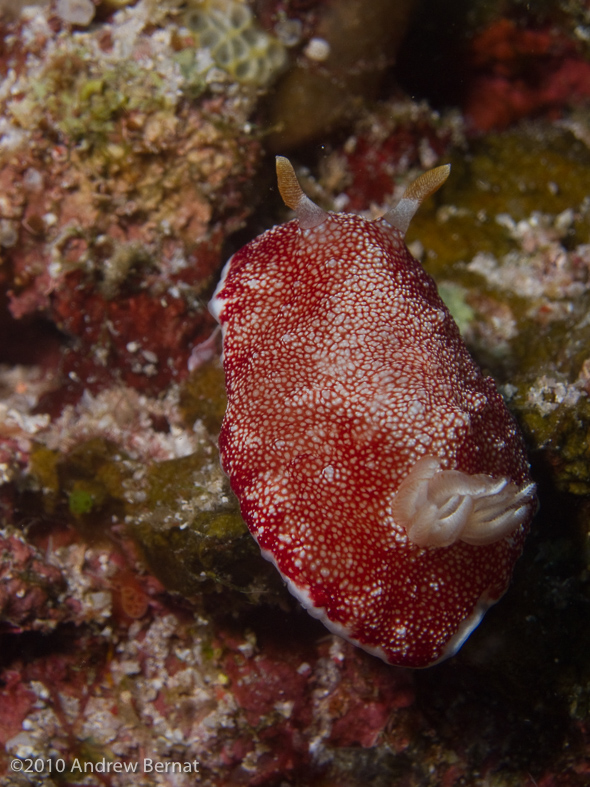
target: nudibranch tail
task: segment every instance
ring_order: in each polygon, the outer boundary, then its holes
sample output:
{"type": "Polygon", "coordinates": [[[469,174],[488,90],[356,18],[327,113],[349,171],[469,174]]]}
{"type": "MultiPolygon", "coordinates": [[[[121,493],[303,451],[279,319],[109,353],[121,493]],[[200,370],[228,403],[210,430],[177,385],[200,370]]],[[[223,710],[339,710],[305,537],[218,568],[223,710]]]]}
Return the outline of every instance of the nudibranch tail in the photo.
{"type": "Polygon", "coordinates": [[[435,168],[424,173],[408,186],[398,204],[381,218],[405,235],[411,221],[423,201],[440,188],[447,179],[450,173],[451,165],[447,164],[435,168]]]}
{"type": "Polygon", "coordinates": [[[298,220],[302,229],[311,229],[323,223],[326,219],[328,214],[305,195],[298,181],[291,163],[286,157],[276,156],[276,169],[279,189],[282,199],[288,207],[295,211],[298,220]]]}

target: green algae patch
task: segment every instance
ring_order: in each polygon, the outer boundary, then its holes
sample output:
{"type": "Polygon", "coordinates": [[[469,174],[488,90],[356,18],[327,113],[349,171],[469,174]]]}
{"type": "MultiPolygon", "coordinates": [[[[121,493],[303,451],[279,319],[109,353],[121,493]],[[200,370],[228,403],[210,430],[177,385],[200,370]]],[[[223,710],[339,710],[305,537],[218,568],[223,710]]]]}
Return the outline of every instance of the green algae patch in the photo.
{"type": "Polygon", "coordinates": [[[139,515],[132,524],[130,531],[138,544],[150,569],[164,586],[185,596],[192,596],[225,588],[240,592],[252,601],[258,601],[261,596],[275,596],[279,591],[279,583],[271,566],[263,559],[242,518],[235,498],[227,488],[221,504],[211,511],[194,510],[187,499],[175,509],[170,505],[160,505],[139,515]]]}
{"type": "Polygon", "coordinates": [[[145,471],[145,478],[142,484],[145,492],[147,506],[152,509],[163,507],[175,509],[193,497],[196,490],[200,489],[202,482],[201,470],[207,458],[198,451],[188,456],[156,463],[147,467],[145,471]]]}
{"type": "Polygon", "coordinates": [[[101,438],[93,438],[77,445],[60,461],[60,478],[62,498],[66,499],[68,512],[73,516],[72,522],[84,538],[92,542],[106,537],[113,522],[123,517],[125,510],[125,486],[132,474],[132,467],[128,458],[115,443],[101,438]]]}
{"type": "Polygon", "coordinates": [[[105,516],[105,527],[110,523],[110,513],[122,515],[126,501],[126,488],[133,471],[133,464],[125,453],[114,443],[102,438],[94,438],[83,442],[70,451],[62,461],[60,468],[60,477],[63,491],[67,495],[69,508],[78,518],[91,513],[98,514],[102,509],[105,516]]]}
{"type": "Polygon", "coordinates": [[[144,516],[133,528],[133,532],[150,569],[164,586],[185,596],[194,596],[202,593],[215,591],[222,587],[238,590],[248,595],[257,597],[265,590],[262,578],[267,572],[267,568],[238,511],[232,513],[203,512],[186,524],[173,524],[154,526],[154,522],[144,516]]]}
{"type": "Polygon", "coordinates": [[[115,445],[101,438],[94,438],[81,443],[66,454],[38,445],[32,450],[29,471],[33,485],[41,488],[43,509],[50,514],[63,508],[75,517],[76,523],[80,525],[86,515],[97,512],[106,506],[113,510],[115,506],[120,510],[124,495],[124,478],[129,472],[123,468],[121,453],[115,445]]]}
{"type": "Polygon", "coordinates": [[[31,83],[31,93],[22,101],[22,106],[13,108],[13,113],[21,119],[23,125],[30,124],[33,118],[48,123],[66,139],[75,142],[83,142],[85,147],[96,145],[105,145],[122,115],[132,112],[150,113],[168,108],[170,103],[164,82],[156,72],[144,69],[132,60],[121,60],[99,65],[92,50],[81,44],[74,46],[65,40],[58,49],[42,75],[31,83]]]}
{"type": "Polygon", "coordinates": [[[93,438],[82,442],[65,454],[39,446],[32,452],[31,473],[45,513],[53,515],[59,511],[88,542],[106,539],[113,523],[124,522],[128,533],[136,543],[150,570],[167,589],[189,596],[218,591],[223,588],[238,592],[245,601],[273,600],[282,594],[281,583],[271,565],[263,559],[240,514],[238,504],[221,469],[215,447],[209,439],[200,440],[198,449],[186,456],[147,463],[131,457],[120,449],[118,445],[102,438],[93,438]]]}
{"type": "Polygon", "coordinates": [[[111,525],[125,516],[125,486],[134,471],[129,459],[113,442],[98,437],[83,441],[65,453],[40,445],[33,446],[29,466],[29,473],[24,489],[26,493],[23,503],[38,518],[57,516],[74,527],[84,539],[92,543],[107,538],[111,525]]]}
{"type": "Polygon", "coordinates": [[[59,491],[59,478],[58,471],[59,453],[49,449],[41,445],[35,445],[31,453],[30,462],[30,471],[45,491],[55,494],[59,491]]]}
{"type": "Polygon", "coordinates": [[[271,565],[263,559],[240,514],[237,501],[221,468],[216,447],[208,435],[218,435],[226,406],[224,375],[218,359],[201,365],[180,387],[178,408],[186,428],[203,430],[208,437],[200,442],[198,450],[186,456],[150,464],[135,471],[135,492],[127,494],[126,517],[128,530],[138,545],[150,569],[167,588],[187,596],[216,591],[223,588],[239,591],[245,599],[274,598],[282,593],[281,585],[271,565]]]}
{"type": "Polygon", "coordinates": [[[217,435],[221,428],[221,424],[227,405],[224,374],[220,361],[216,359],[203,365],[186,380],[182,386],[180,393],[179,406],[183,416],[183,420],[187,427],[192,428],[196,421],[200,419],[210,434],[217,435]]]}
{"type": "Polygon", "coordinates": [[[229,590],[232,603],[245,604],[280,599],[285,591],[272,565],[263,559],[240,514],[239,505],[222,470],[214,435],[218,434],[226,404],[223,370],[218,358],[199,367],[186,382],[171,389],[164,398],[150,399],[125,388],[117,388],[79,405],[79,411],[66,414],[79,433],[95,434],[62,451],[53,449],[55,435],[46,436],[52,448],[38,444],[31,453],[29,490],[32,510],[54,516],[58,514],[90,542],[120,537],[123,532],[134,541],[151,572],[170,590],[189,596],[229,590]]]}
{"type": "MultiPolygon", "coordinates": [[[[530,124],[502,134],[492,134],[472,144],[468,154],[462,151],[451,156],[452,173],[436,199],[426,203],[413,219],[407,237],[409,242],[418,239],[427,251],[425,266],[435,278],[446,275],[456,263],[471,260],[477,253],[488,252],[498,256],[508,253],[514,246],[496,217],[508,214],[516,222],[526,219],[534,212],[557,215],[570,208],[576,209],[584,205],[588,195],[587,184],[590,180],[590,150],[570,132],[543,124],[530,124]]],[[[590,230],[590,217],[587,210],[581,212],[567,241],[571,243],[578,237],[582,243],[590,230]]]]}
{"type": "Polygon", "coordinates": [[[31,452],[29,464],[29,469],[30,477],[34,485],[38,487],[42,490],[42,505],[45,512],[51,515],[55,510],[59,498],[60,484],[58,468],[59,462],[59,452],[49,449],[42,445],[35,444],[31,452]]]}
{"type": "Polygon", "coordinates": [[[137,543],[150,569],[167,588],[187,596],[216,591],[223,587],[239,591],[251,600],[258,600],[261,596],[276,595],[277,587],[272,567],[263,559],[240,514],[238,504],[220,467],[216,452],[203,450],[184,457],[153,464],[146,468],[140,484],[142,492],[136,496],[137,502],[127,505],[128,531],[137,543]]]}
{"type": "Polygon", "coordinates": [[[444,302],[458,326],[460,331],[463,332],[473,320],[475,315],[474,309],[468,303],[466,297],[468,291],[460,285],[449,282],[443,282],[438,286],[439,293],[444,302]]]}
{"type": "Polygon", "coordinates": [[[69,494],[69,510],[76,516],[90,513],[93,509],[101,504],[102,490],[98,489],[98,495],[96,488],[82,483],[77,483],[69,494]]]}
{"type": "Polygon", "coordinates": [[[516,392],[509,403],[519,421],[533,452],[549,467],[559,489],[577,495],[590,495],[590,402],[587,391],[587,382],[582,375],[572,381],[555,369],[553,375],[545,374],[531,380],[516,379],[516,392]]]}

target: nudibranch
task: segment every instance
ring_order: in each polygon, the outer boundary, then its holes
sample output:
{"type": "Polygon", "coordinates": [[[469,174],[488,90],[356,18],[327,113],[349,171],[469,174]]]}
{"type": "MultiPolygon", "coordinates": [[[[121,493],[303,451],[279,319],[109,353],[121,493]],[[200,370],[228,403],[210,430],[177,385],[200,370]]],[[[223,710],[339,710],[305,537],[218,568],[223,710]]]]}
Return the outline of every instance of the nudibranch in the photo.
{"type": "Polygon", "coordinates": [[[505,593],[537,503],[521,436],[491,377],[484,377],[467,351],[457,327],[431,279],[405,246],[404,235],[420,203],[446,180],[450,166],[434,168],[410,185],[395,208],[373,222],[356,215],[327,213],[304,195],[289,160],[277,157],[279,192],[297,218],[267,231],[233,255],[226,265],[209,308],[221,325],[228,404],[219,439],[222,465],[239,500],[243,517],[266,558],[272,561],[299,602],[335,633],[392,664],[419,668],[434,664],[457,652],[489,607],[505,593]]]}

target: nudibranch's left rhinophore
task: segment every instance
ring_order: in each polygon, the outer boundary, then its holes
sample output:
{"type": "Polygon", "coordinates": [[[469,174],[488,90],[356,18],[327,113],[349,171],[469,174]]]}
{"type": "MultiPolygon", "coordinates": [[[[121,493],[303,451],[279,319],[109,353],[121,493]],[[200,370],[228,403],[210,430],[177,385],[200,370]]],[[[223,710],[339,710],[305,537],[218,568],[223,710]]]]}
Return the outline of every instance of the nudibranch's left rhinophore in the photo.
{"type": "Polygon", "coordinates": [[[265,557],[272,561],[303,606],[334,632],[392,664],[423,668],[455,654],[486,612],[506,591],[515,561],[521,553],[536,503],[522,439],[491,378],[483,376],[470,356],[434,283],[404,245],[404,233],[421,202],[444,182],[450,171],[448,165],[426,172],[408,188],[396,208],[372,222],[355,215],[326,213],[303,194],[288,159],[277,157],[280,194],[297,217],[255,239],[229,259],[209,308],[222,326],[228,404],[219,440],[222,464],[239,499],[242,514],[265,557]]]}

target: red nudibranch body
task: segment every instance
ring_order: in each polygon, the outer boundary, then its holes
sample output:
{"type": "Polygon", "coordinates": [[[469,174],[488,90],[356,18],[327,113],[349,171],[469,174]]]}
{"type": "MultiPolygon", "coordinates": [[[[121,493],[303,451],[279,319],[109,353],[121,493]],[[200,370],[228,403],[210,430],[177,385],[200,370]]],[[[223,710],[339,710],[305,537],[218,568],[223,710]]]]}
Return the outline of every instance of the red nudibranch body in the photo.
{"type": "Polygon", "coordinates": [[[326,213],[303,194],[288,159],[277,157],[280,194],[298,218],[264,233],[235,254],[228,262],[209,308],[222,325],[228,405],[219,440],[222,464],[239,499],[242,513],[264,556],[274,563],[301,604],[334,632],[391,664],[423,668],[456,653],[488,608],[504,594],[537,505],[522,440],[491,378],[483,376],[470,356],[434,283],[404,245],[404,232],[421,201],[445,181],[450,167],[435,168],[411,184],[395,209],[373,222],[356,215],[326,213]]]}

